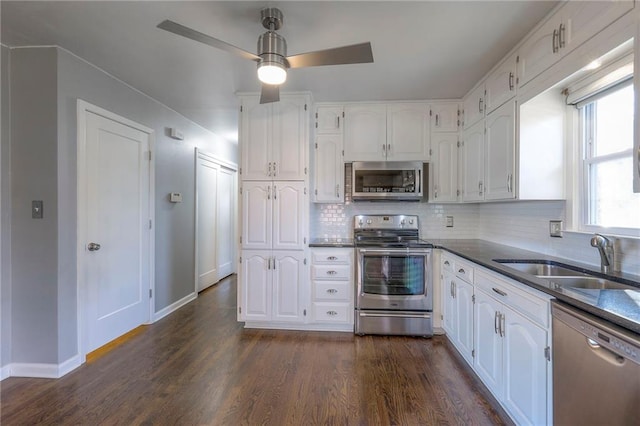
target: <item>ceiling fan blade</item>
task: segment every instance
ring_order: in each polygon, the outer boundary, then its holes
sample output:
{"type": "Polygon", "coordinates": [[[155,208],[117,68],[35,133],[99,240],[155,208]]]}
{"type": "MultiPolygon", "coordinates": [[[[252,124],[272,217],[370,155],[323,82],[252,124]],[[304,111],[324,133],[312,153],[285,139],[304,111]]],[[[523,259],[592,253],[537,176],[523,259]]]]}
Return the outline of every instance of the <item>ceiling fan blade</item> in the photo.
{"type": "Polygon", "coordinates": [[[195,30],[170,20],[165,20],[156,26],[159,28],[173,33],[211,46],[254,61],[259,61],[260,57],[244,50],[195,30]]]}
{"type": "Polygon", "coordinates": [[[291,68],[296,68],[316,66],[332,65],[365,63],[373,63],[373,58],[372,51],[370,42],[323,50],[295,55],[290,56],[286,58],[291,68]]]}
{"type": "Polygon", "coordinates": [[[280,100],[279,95],[279,85],[271,85],[263,83],[262,88],[260,100],[260,104],[270,103],[274,102],[278,102],[280,100]]]}

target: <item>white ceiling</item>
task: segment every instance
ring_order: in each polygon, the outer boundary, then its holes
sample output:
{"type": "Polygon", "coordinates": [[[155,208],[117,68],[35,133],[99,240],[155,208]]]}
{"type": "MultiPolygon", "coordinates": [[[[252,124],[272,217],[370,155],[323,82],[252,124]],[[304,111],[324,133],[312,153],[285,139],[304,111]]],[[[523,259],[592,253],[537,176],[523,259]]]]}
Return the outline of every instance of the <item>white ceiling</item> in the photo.
{"type": "Polygon", "coordinates": [[[170,19],[255,53],[257,37],[266,30],[260,24],[260,11],[264,6],[279,7],[284,15],[284,27],[278,32],[286,38],[289,55],[368,41],[372,44],[374,63],[297,69],[290,70],[282,91],[311,91],[316,101],[407,100],[418,99],[460,98],[542,18],[556,5],[556,1],[377,1],[373,2],[353,1],[133,1],[2,1],[1,6],[1,42],[10,47],[44,45],[58,45],[87,60],[201,125],[231,140],[237,132],[238,114],[236,92],[259,91],[255,63],[155,28],[163,19],[170,19]]]}

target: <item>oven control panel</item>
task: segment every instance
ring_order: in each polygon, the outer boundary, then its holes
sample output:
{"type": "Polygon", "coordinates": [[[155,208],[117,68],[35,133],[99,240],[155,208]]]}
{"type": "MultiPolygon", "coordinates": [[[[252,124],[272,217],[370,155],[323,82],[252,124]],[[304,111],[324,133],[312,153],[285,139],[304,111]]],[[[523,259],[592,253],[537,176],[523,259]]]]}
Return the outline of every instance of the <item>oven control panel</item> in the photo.
{"type": "Polygon", "coordinates": [[[354,218],[354,229],[400,229],[417,230],[419,229],[418,216],[414,215],[356,215],[354,218]]]}

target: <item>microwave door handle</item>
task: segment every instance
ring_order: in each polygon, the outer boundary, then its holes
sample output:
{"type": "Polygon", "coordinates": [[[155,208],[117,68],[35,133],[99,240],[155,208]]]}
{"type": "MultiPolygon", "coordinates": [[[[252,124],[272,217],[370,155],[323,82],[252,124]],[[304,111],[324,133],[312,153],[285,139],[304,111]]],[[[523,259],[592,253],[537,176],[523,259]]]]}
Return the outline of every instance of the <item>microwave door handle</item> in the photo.
{"type": "Polygon", "coordinates": [[[418,194],[422,193],[421,192],[421,171],[422,170],[418,169],[418,180],[417,184],[418,190],[418,194]]]}

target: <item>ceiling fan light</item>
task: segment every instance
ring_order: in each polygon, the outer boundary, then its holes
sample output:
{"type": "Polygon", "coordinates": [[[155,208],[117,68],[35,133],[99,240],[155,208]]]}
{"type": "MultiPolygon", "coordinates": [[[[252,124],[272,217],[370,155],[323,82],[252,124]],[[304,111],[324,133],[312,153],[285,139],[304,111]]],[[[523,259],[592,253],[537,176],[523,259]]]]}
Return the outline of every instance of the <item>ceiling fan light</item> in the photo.
{"type": "Polygon", "coordinates": [[[258,77],[260,81],[266,84],[275,85],[280,85],[286,81],[287,74],[286,70],[283,65],[276,62],[262,62],[258,64],[258,77]]]}

